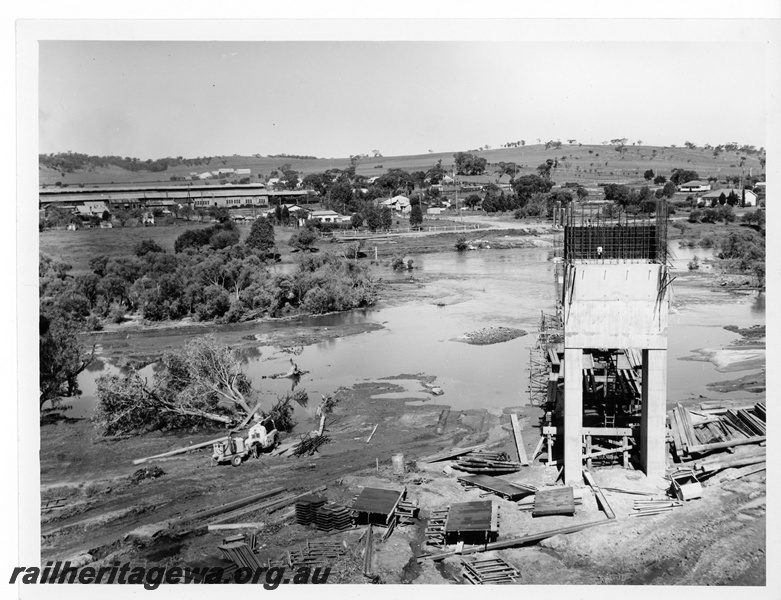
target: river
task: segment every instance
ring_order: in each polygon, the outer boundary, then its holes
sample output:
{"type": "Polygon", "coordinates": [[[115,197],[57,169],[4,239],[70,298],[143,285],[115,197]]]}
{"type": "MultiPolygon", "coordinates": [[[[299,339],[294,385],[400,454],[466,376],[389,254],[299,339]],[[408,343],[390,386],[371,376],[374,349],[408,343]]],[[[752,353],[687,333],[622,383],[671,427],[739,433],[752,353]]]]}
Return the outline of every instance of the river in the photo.
{"type": "MultiPolygon", "coordinates": [[[[383,324],[383,329],[334,339],[305,347],[295,359],[301,369],[309,371],[298,383],[317,404],[320,394],[330,393],[342,386],[406,374],[436,375],[435,383],[446,392],[435,399],[415,380],[393,380],[406,390],[394,396],[446,404],[458,409],[491,407],[498,408],[528,403],[529,350],[534,344],[541,311],[553,312],[554,284],[548,248],[427,254],[412,257],[416,268],[412,272],[394,273],[387,267],[376,267],[376,276],[388,279],[431,278],[423,298],[398,306],[379,306],[369,310],[300,319],[293,324],[327,328],[368,321],[383,324]],[[492,325],[525,329],[529,334],[502,344],[475,346],[453,341],[456,336],[492,325]]],[[[722,394],[706,391],[705,384],[737,377],[752,372],[720,373],[714,364],[703,360],[697,349],[723,348],[740,337],[722,328],[729,324],[745,327],[765,323],[764,295],[738,294],[674,285],[670,314],[668,368],[668,403],[708,394],[710,398],[742,397],[745,393],[722,394]]],[[[246,368],[256,387],[268,398],[290,391],[291,380],[262,378],[288,369],[290,356],[271,346],[258,346],[247,359],[246,368]]],[[[84,395],[74,403],[73,417],[84,415],[94,404],[95,377],[116,367],[101,363],[82,374],[80,382],[84,395]]],[[[695,254],[704,259],[709,254],[703,250],[676,249],[673,266],[682,270],[695,254]]],[[[242,333],[242,337],[269,331],[269,324],[257,323],[230,327],[231,334],[242,333]]],[[[287,325],[274,323],[275,330],[287,325]]]]}

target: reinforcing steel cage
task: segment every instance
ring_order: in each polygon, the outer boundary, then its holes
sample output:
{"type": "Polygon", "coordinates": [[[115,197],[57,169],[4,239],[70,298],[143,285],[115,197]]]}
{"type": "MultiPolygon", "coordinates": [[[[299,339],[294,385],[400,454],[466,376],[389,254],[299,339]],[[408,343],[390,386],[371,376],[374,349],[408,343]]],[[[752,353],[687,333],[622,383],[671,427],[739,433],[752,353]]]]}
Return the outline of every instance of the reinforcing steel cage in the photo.
{"type": "Polygon", "coordinates": [[[620,213],[616,216],[605,216],[600,209],[582,208],[576,212],[571,205],[562,210],[561,218],[564,229],[563,258],[565,262],[638,262],[666,264],[668,259],[667,240],[667,201],[658,201],[655,215],[620,213]]]}

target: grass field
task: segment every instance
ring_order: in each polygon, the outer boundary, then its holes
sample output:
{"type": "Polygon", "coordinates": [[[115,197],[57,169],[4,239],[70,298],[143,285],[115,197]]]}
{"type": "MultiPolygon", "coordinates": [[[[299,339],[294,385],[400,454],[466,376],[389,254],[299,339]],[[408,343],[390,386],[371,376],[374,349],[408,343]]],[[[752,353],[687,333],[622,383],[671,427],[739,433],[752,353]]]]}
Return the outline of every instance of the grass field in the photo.
{"type": "MultiPolygon", "coordinates": [[[[540,144],[514,148],[507,148],[478,151],[473,154],[486,158],[490,166],[499,162],[514,162],[520,166],[519,175],[535,173],[537,166],[550,158],[557,158],[560,166],[553,172],[553,180],[559,183],[576,182],[586,185],[601,182],[642,183],[644,170],[651,168],[655,173],[669,176],[674,167],[697,171],[701,178],[740,175],[742,171],[748,174],[750,169],[756,174],[761,170],[757,155],[747,157],[744,167],[739,167],[741,152],[725,152],[715,159],[710,150],[644,146],[627,146],[627,151],[621,155],[610,145],[565,145],[558,149],[546,149],[540,144]]],[[[253,182],[263,181],[257,175],[265,176],[287,162],[303,176],[333,168],[343,169],[349,166],[349,158],[316,159],[265,158],[233,156],[214,159],[210,164],[194,167],[178,166],[161,173],[134,173],[115,167],[87,172],[66,173],[64,178],[57,171],[42,167],[39,171],[40,184],[53,185],[57,180],[67,185],[142,184],[172,184],[170,176],[188,176],[190,172],[201,172],[223,168],[251,168],[253,182]]],[[[361,159],[356,173],[369,177],[384,174],[389,168],[400,168],[410,171],[427,170],[441,160],[445,170],[451,170],[454,163],[453,152],[361,159]]],[[[488,173],[494,169],[489,166],[488,173]]]]}

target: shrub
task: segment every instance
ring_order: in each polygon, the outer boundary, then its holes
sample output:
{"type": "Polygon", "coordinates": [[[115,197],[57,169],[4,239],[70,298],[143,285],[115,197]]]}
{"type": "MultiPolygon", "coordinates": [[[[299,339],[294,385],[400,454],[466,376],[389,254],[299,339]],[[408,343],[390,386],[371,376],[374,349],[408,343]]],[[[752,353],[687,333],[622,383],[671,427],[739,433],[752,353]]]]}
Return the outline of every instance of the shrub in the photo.
{"type": "MultiPolygon", "coordinates": [[[[468,246],[465,236],[459,236],[455,242],[455,246],[456,250],[460,252],[466,250],[468,246]]],[[[519,209],[516,213],[516,217],[518,219],[517,213],[523,209],[519,209]]]]}
{"type": "Polygon", "coordinates": [[[692,209],[689,213],[688,220],[689,222],[694,223],[698,223],[702,218],[703,214],[701,210],[697,209],[692,209]]]}

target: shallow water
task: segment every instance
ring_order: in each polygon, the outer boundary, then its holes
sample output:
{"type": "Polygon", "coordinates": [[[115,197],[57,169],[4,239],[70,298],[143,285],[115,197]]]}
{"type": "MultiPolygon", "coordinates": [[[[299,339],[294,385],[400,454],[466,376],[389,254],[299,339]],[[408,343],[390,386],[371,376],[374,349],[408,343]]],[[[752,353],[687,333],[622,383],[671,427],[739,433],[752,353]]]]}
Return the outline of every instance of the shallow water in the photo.
{"type": "MultiPolygon", "coordinates": [[[[435,382],[446,393],[434,398],[415,380],[390,380],[406,390],[402,393],[390,393],[385,397],[432,401],[459,409],[515,406],[528,403],[529,348],[534,345],[541,310],[551,314],[554,302],[553,267],[547,249],[516,249],[432,254],[411,257],[416,267],[411,276],[436,280],[426,286],[426,298],[401,305],[297,320],[291,325],[329,328],[348,323],[375,322],[384,324],[384,329],[330,340],[306,347],[295,360],[301,369],[310,371],[296,383],[288,379],[262,379],[270,374],[288,371],[290,356],[271,346],[258,346],[247,360],[246,369],[255,385],[270,400],[297,385],[307,390],[313,402],[305,412],[311,413],[322,395],[361,381],[418,373],[437,376],[435,382]],[[458,335],[490,326],[517,327],[530,334],[504,343],[478,347],[451,340],[458,335]]],[[[728,345],[740,336],[722,329],[724,325],[748,326],[765,323],[764,296],[737,296],[700,289],[675,287],[670,315],[668,389],[670,402],[706,394],[713,398],[737,396],[733,394],[722,395],[705,390],[706,383],[739,377],[748,372],[720,374],[712,363],[688,360],[697,348],[716,348],[728,345]]],[[[94,404],[94,379],[106,369],[116,369],[108,365],[84,373],[80,381],[85,396],[74,403],[74,416],[82,414],[94,404]]],[[[269,324],[249,324],[229,327],[234,336],[238,327],[243,336],[269,331],[269,324]]],[[[409,279],[410,273],[396,274],[384,267],[376,267],[376,277],[409,279]]],[[[691,258],[688,252],[678,252],[676,262],[686,263],[691,258]]],[[[292,326],[284,321],[270,327],[276,330],[292,326]]],[[[151,375],[153,367],[147,367],[143,373],[151,375]]]]}

